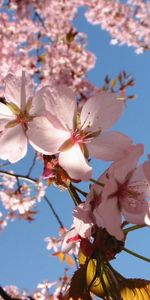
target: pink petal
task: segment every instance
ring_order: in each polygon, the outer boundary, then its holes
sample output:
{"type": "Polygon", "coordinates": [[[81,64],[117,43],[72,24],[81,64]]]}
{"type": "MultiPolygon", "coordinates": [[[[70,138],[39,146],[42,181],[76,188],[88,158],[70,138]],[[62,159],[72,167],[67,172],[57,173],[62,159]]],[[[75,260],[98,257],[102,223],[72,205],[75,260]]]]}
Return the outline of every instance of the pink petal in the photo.
{"type": "Polygon", "coordinates": [[[59,148],[66,140],[70,138],[70,133],[64,130],[60,130],[55,128],[49,121],[46,117],[38,117],[33,119],[33,121],[28,123],[28,126],[27,135],[30,141],[30,144],[38,151],[44,154],[55,154],[59,152],[59,148]]]}
{"type": "Polygon", "coordinates": [[[146,201],[143,199],[139,200],[141,199],[134,200],[136,199],[123,199],[125,200],[121,202],[122,208],[122,213],[125,219],[130,223],[138,225],[145,224],[149,225],[150,227],[150,203],[146,201]]]}
{"type": "Polygon", "coordinates": [[[0,158],[5,160],[7,159],[12,163],[14,163],[18,161],[24,157],[26,155],[27,151],[27,139],[24,132],[22,128],[22,126],[18,125],[12,128],[9,128],[4,131],[0,137],[0,145],[1,143],[0,152],[0,158]]]}
{"type": "Polygon", "coordinates": [[[86,201],[86,202],[90,202],[94,199],[92,198],[95,198],[99,197],[104,190],[104,189],[107,185],[108,180],[107,176],[108,170],[106,170],[97,180],[101,183],[105,185],[103,186],[101,186],[97,184],[93,184],[90,190],[90,191],[87,196],[86,201]]]}
{"type": "Polygon", "coordinates": [[[143,195],[144,198],[149,197],[150,197],[150,182],[148,181],[146,176],[145,175],[143,167],[143,163],[142,165],[139,165],[135,170],[132,175],[132,177],[129,183],[130,188],[136,190],[138,192],[143,195]]]}
{"type": "Polygon", "coordinates": [[[98,137],[94,139],[89,143],[88,142],[87,146],[89,153],[89,155],[94,157],[98,159],[101,159],[107,161],[112,161],[119,160],[125,156],[128,152],[129,147],[130,147],[132,142],[130,138],[127,136],[121,133],[114,131],[110,131],[112,132],[101,133],[98,137]]]}
{"type": "Polygon", "coordinates": [[[32,106],[30,110],[30,115],[40,116],[44,114],[45,114],[45,103],[44,103],[48,97],[49,93],[48,87],[46,86],[40,89],[40,90],[36,92],[35,96],[33,98],[32,102],[32,106]]]}
{"type": "Polygon", "coordinates": [[[49,86],[47,87],[47,91],[45,97],[45,102],[48,113],[47,117],[51,120],[52,119],[57,119],[63,128],[72,130],[73,128],[73,123],[74,117],[77,107],[77,105],[74,94],[72,90],[66,86],[62,85],[58,86],[49,86]]]}
{"type": "Polygon", "coordinates": [[[100,205],[93,210],[93,214],[95,218],[96,224],[100,227],[105,228],[108,232],[110,234],[113,236],[115,236],[118,240],[122,240],[124,237],[123,231],[121,229],[121,215],[118,206],[118,201],[116,197],[112,198],[103,200],[100,205]]]}
{"type": "Polygon", "coordinates": [[[150,160],[148,161],[144,162],[143,167],[144,173],[150,185],[150,160]]]}
{"type": "MultiPolygon", "coordinates": [[[[144,146],[141,144],[137,144],[139,145],[132,145],[129,149],[128,154],[121,160],[117,162],[115,162],[113,166],[115,179],[116,179],[121,183],[123,183],[126,179],[126,178],[131,172],[135,170],[139,157],[143,154],[144,150],[144,146]]],[[[134,172],[132,177],[133,179],[134,174],[134,172]]],[[[140,180],[142,179],[140,178],[139,178],[140,180]]],[[[135,179],[137,179],[136,177],[135,179]]]]}
{"type": "Polygon", "coordinates": [[[26,74],[24,72],[20,73],[20,72],[15,75],[11,73],[7,73],[9,74],[5,77],[5,97],[8,102],[12,102],[16,104],[18,107],[23,109],[24,108],[27,101],[32,95],[33,93],[33,85],[28,75],[24,75],[26,74]]]}
{"type": "Polygon", "coordinates": [[[60,153],[59,156],[59,162],[62,167],[63,168],[65,169],[69,176],[73,179],[81,180],[85,180],[86,181],[90,179],[92,175],[92,169],[89,165],[82,152],[79,145],[77,144],[76,144],[70,148],[70,149],[60,153]]]}
{"type": "Polygon", "coordinates": [[[117,100],[117,96],[113,93],[107,92],[103,92],[98,95],[89,99],[84,105],[81,112],[81,124],[84,124],[83,129],[87,127],[90,131],[94,131],[99,129],[104,130],[111,127],[118,119],[121,115],[123,111],[124,107],[124,102],[122,101],[117,100]]]}

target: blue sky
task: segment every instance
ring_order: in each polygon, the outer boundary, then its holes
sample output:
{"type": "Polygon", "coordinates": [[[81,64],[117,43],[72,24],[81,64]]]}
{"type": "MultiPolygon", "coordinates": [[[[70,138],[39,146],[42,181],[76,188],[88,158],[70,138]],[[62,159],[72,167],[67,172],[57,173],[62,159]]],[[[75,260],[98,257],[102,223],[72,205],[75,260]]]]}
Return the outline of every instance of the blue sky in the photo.
{"type": "MultiPolygon", "coordinates": [[[[134,88],[131,88],[131,94],[137,94],[137,100],[129,101],[122,117],[113,128],[127,134],[134,140],[134,143],[145,143],[145,154],[142,159],[146,159],[146,155],[150,152],[150,138],[149,132],[150,126],[149,122],[150,106],[150,52],[147,52],[142,55],[135,54],[134,49],[126,46],[110,46],[110,36],[97,26],[93,26],[87,23],[83,15],[84,9],[80,9],[79,17],[75,20],[75,25],[79,30],[87,33],[89,37],[88,49],[95,53],[97,57],[96,67],[89,73],[89,79],[98,86],[103,85],[103,80],[106,74],[113,78],[117,76],[120,71],[124,70],[135,78],[136,83],[134,88]]],[[[1,268],[0,277],[0,281],[2,285],[14,284],[21,288],[26,288],[32,291],[38,283],[46,279],[50,281],[56,280],[63,272],[64,264],[59,263],[57,258],[51,257],[50,253],[46,250],[46,244],[43,239],[47,236],[56,236],[58,233],[58,225],[46,203],[42,201],[37,208],[38,213],[35,221],[30,224],[24,221],[19,221],[11,222],[5,230],[0,233],[0,239],[1,243],[0,252],[0,264],[1,268]]],[[[150,279],[149,264],[122,252],[113,263],[117,270],[127,277],[141,277],[150,279]]],[[[61,218],[65,226],[70,226],[72,218],[71,215],[73,205],[69,197],[66,192],[62,192],[54,187],[50,187],[48,193],[50,199],[61,218]]],[[[150,240],[149,227],[130,234],[127,241],[126,247],[132,250],[148,257],[150,240]]],[[[107,164],[100,161],[93,161],[95,179],[103,171],[107,164]]],[[[32,151],[30,151],[27,157],[16,165],[17,171],[25,172],[25,168],[31,159],[32,151]]],[[[37,171],[41,174],[41,165],[37,171]]]]}

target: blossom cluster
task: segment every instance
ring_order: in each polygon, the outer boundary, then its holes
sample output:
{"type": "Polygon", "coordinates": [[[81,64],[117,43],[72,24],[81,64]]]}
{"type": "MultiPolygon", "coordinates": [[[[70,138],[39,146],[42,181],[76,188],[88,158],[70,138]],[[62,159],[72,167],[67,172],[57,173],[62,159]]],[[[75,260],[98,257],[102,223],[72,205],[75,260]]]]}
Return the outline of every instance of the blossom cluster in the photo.
{"type": "Polygon", "coordinates": [[[121,300],[126,299],[126,286],[128,295],[133,294],[141,286],[140,292],[150,296],[149,290],[150,282],[135,283],[124,281],[122,276],[114,271],[109,262],[119,253],[123,250],[128,232],[132,229],[150,225],[150,155],[146,161],[138,163],[144,151],[144,144],[135,144],[130,137],[123,133],[112,129],[115,124],[124,112],[128,99],[134,99],[133,95],[125,97],[126,88],[134,84],[133,80],[123,71],[115,80],[111,80],[106,75],[104,87],[98,88],[88,80],[86,76],[89,70],[94,67],[96,60],[95,55],[87,50],[87,35],[77,30],[74,24],[79,7],[86,7],[85,18],[92,24],[99,25],[111,34],[111,44],[125,44],[135,47],[138,54],[150,48],[150,5],[148,1],[138,0],[119,1],[115,0],[71,0],[35,0],[31,1],[27,0],[0,0],[0,160],[0,203],[2,207],[0,214],[0,229],[4,229],[10,220],[21,219],[32,222],[37,212],[36,205],[42,200],[46,201],[61,228],[59,238],[51,237],[46,237],[47,249],[54,251],[53,255],[72,266],[76,264],[77,270],[71,280],[65,270],[65,275],[52,283],[48,281],[39,284],[31,297],[25,290],[21,291],[15,286],[0,287],[0,297],[20,299],[63,300],[74,299],[92,300],[91,292],[106,299],[121,300]],[[47,190],[51,184],[68,192],[74,202],[73,219],[70,230],[66,229],[49,199],[47,190]],[[16,163],[25,161],[31,148],[35,155],[27,173],[22,174],[15,173],[8,169],[12,167],[16,171],[16,163]],[[92,159],[109,162],[109,166],[97,180],[93,178],[92,159]],[[91,183],[86,193],[78,187],[79,182],[91,183]],[[43,169],[32,177],[31,173],[39,162],[43,169]],[[101,292],[95,292],[95,284],[102,287],[101,292]],[[85,281],[81,288],[82,276],[85,281]],[[111,284],[108,288],[105,279],[111,284]],[[125,291],[120,290],[125,286],[125,291]]]}
{"type": "Polygon", "coordinates": [[[135,47],[137,53],[141,53],[150,48],[150,29],[149,19],[150,13],[150,5],[148,1],[139,0],[129,1],[122,3],[115,0],[111,1],[106,1],[74,0],[70,2],[69,0],[62,1],[58,0],[31,1],[20,1],[12,0],[10,1],[1,1],[0,18],[0,56],[1,60],[0,71],[1,86],[3,86],[2,79],[10,69],[15,72],[16,67],[21,65],[22,67],[27,68],[31,75],[35,77],[40,82],[47,85],[47,78],[50,77],[55,84],[61,83],[66,84],[74,88],[73,90],[91,93],[96,89],[85,77],[88,71],[94,67],[96,58],[95,55],[86,49],[87,43],[87,35],[82,32],[78,32],[74,24],[79,7],[86,7],[85,17],[91,24],[99,24],[101,28],[107,30],[111,36],[111,44],[125,44],[135,47]]]}
{"type": "MultiPolygon", "coordinates": [[[[5,79],[4,101],[0,103],[1,112],[0,117],[0,141],[1,145],[0,154],[0,158],[14,163],[26,156],[29,142],[34,149],[43,155],[49,157],[49,161],[45,159],[45,167],[43,175],[47,178],[53,178],[55,169],[57,168],[57,173],[65,172],[66,176],[64,178],[65,183],[72,181],[89,181],[92,177],[92,168],[90,162],[91,157],[107,161],[113,161],[112,165],[100,177],[100,187],[96,184],[92,188],[84,204],[79,205],[74,212],[74,230],[76,234],[83,238],[89,238],[92,231],[92,227],[96,225],[105,229],[112,235],[120,240],[124,238],[123,232],[121,228],[122,224],[122,217],[129,223],[150,225],[150,211],[149,202],[145,201],[146,197],[150,196],[150,186],[149,161],[137,167],[137,162],[139,158],[143,153],[143,145],[133,145],[131,139],[125,134],[115,131],[108,130],[118,119],[121,115],[124,109],[125,101],[120,99],[115,93],[111,93],[107,91],[100,91],[85,101],[78,103],[74,93],[71,89],[64,85],[47,85],[35,92],[30,78],[24,71],[21,73],[8,73],[5,79]]],[[[1,191],[2,201],[6,209],[13,211],[17,210],[23,214],[31,209],[35,203],[35,197],[28,196],[26,187],[22,185],[15,193],[11,195],[11,191],[1,191]],[[26,196],[22,194],[26,190],[26,196]]]]}
{"type": "Polygon", "coordinates": [[[71,4],[70,1],[54,1],[36,1],[31,3],[30,1],[9,1],[8,5],[3,5],[0,14],[0,42],[1,48],[0,52],[1,64],[0,69],[2,76],[0,81],[6,75],[9,70],[15,71],[17,66],[21,66],[29,70],[30,74],[38,81],[47,84],[47,78],[51,78],[52,83],[63,83],[73,87],[76,90],[81,89],[86,92],[87,90],[92,92],[92,90],[96,88],[85,78],[86,73],[95,66],[95,55],[90,52],[86,49],[87,42],[87,38],[86,34],[77,31],[72,22],[75,17],[77,10],[77,5],[73,0],[71,4]]]}
{"type": "MultiPolygon", "coordinates": [[[[3,297],[5,292],[6,293],[5,296],[8,300],[9,298],[9,297],[13,299],[24,300],[32,299],[37,300],[56,300],[60,299],[64,300],[66,299],[62,296],[64,292],[68,287],[68,286],[70,279],[69,275],[67,273],[68,270],[66,268],[64,276],[60,277],[57,281],[52,282],[46,281],[39,283],[36,288],[31,297],[29,293],[27,290],[19,290],[15,285],[5,286],[3,289],[3,297]]],[[[0,300],[3,300],[4,298],[3,299],[0,295],[0,300]]]]}

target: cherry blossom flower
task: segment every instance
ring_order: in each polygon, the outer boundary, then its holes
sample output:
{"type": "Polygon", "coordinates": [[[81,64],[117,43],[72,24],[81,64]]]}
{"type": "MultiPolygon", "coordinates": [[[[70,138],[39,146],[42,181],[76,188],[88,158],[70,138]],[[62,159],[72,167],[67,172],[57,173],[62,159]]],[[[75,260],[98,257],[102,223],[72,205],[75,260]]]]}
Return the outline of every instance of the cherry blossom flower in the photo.
{"type": "Polygon", "coordinates": [[[52,282],[44,281],[43,283],[39,283],[37,286],[37,288],[41,290],[41,293],[43,297],[43,299],[47,299],[48,298],[49,299],[48,295],[49,297],[49,289],[51,289],[51,287],[57,284],[57,281],[52,282]]]}
{"type": "Polygon", "coordinates": [[[44,97],[45,90],[44,88],[40,90],[33,96],[33,86],[30,78],[23,71],[21,77],[18,73],[15,75],[9,72],[5,79],[5,89],[4,96],[6,100],[6,103],[0,103],[0,132],[0,141],[1,145],[0,152],[0,159],[8,159],[12,163],[14,163],[21,159],[26,155],[27,151],[28,140],[26,132],[29,123],[36,117],[40,119],[40,117],[44,112],[44,107],[42,101],[44,97]]]}
{"type": "Polygon", "coordinates": [[[95,206],[93,210],[93,215],[95,218],[95,222],[98,226],[106,229],[111,235],[115,236],[119,240],[123,239],[124,235],[121,226],[122,215],[127,222],[139,225],[140,224],[144,224],[150,225],[150,203],[144,199],[150,195],[150,185],[144,173],[143,169],[143,165],[136,166],[139,158],[143,152],[143,145],[131,146],[131,150],[126,157],[121,160],[114,163],[112,165],[105,174],[105,179],[106,180],[102,181],[101,176],[99,180],[105,184],[105,186],[99,194],[97,190],[97,185],[94,185],[93,189],[88,198],[88,201],[93,200],[92,192],[95,196],[95,200],[93,201],[93,206],[95,201],[95,206]]]}
{"type": "Polygon", "coordinates": [[[46,250],[51,250],[52,248],[54,252],[58,252],[58,248],[59,248],[61,243],[60,240],[60,239],[53,237],[47,237],[43,240],[48,243],[46,248],[48,249],[46,250]]]}
{"type": "Polygon", "coordinates": [[[90,202],[91,201],[86,201],[86,202],[79,205],[73,211],[73,226],[75,230],[76,234],[77,235],[78,235],[82,238],[90,238],[90,237],[92,233],[92,229],[95,223],[93,222],[95,221],[92,215],[92,208],[90,202]]]}
{"type": "Polygon", "coordinates": [[[72,228],[72,229],[63,234],[61,238],[61,252],[65,253],[69,252],[71,254],[75,253],[73,254],[77,255],[79,250],[79,249],[78,245],[79,246],[78,242],[80,241],[80,237],[77,233],[76,229],[74,228],[72,228]]]}
{"type": "Polygon", "coordinates": [[[102,92],[95,96],[88,99],[83,106],[80,112],[76,103],[74,93],[67,86],[61,85],[63,86],[48,86],[45,101],[45,107],[47,111],[47,118],[43,117],[42,119],[34,119],[32,123],[29,124],[27,134],[28,135],[32,145],[36,150],[45,154],[54,154],[59,153],[59,164],[68,174],[71,178],[76,179],[88,180],[92,175],[92,169],[88,162],[89,155],[95,158],[108,161],[120,159],[126,154],[127,150],[131,144],[130,138],[123,134],[115,131],[109,132],[105,132],[105,130],[112,126],[120,116],[124,108],[124,102],[116,99],[118,98],[114,93],[102,92]]]}

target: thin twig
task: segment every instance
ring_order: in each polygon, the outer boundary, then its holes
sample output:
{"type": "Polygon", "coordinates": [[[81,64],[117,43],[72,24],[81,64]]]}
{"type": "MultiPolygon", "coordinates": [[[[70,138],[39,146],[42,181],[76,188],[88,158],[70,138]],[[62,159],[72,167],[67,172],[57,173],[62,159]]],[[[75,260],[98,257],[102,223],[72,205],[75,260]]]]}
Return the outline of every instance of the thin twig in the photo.
{"type": "Polygon", "coordinates": [[[15,177],[17,180],[17,178],[21,180],[25,180],[29,182],[37,185],[38,183],[39,182],[35,179],[28,177],[24,175],[19,174],[15,174],[5,171],[0,171],[0,174],[5,175],[9,177],[15,177]]]}
{"type": "Polygon", "coordinates": [[[71,182],[68,187],[68,191],[73,201],[76,206],[80,204],[81,202],[82,204],[82,202],[79,197],[77,193],[72,184],[71,182]]]}
{"type": "Polygon", "coordinates": [[[85,197],[89,194],[88,193],[83,191],[76,186],[72,184],[72,187],[81,194],[85,197]]]}
{"type": "Polygon", "coordinates": [[[123,230],[125,234],[126,234],[132,231],[145,227],[147,227],[147,225],[145,224],[141,224],[143,225],[135,225],[127,228],[123,230]]]}
{"type": "Polygon", "coordinates": [[[134,256],[147,262],[150,262],[150,259],[145,257],[146,256],[143,256],[132,251],[124,247],[123,250],[128,253],[134,256]]]}
{"type": "Polygon", "coordinates": [[[33,160],[31,165],[27,174],[27,177],[29,177],[35,164],[37,156],[37,152],[35,152],[33,160]]]}
{"type": "Polygon", "coordinates": [[[44,196],[44,198],[50,208],[54,215],[57,220],[57,221],[62,229],[63,227],[64,229],[64,226],[58,215],[53,207],[53,206],[50,201],[47,197],[48,196],[44,196]]]}
{"type": "Polygon", "coordinates": [[[91,178],[90,181],[102,187],[106,186],[105,185],[105,184],[100,182],[96,180],[91,178]]]}

